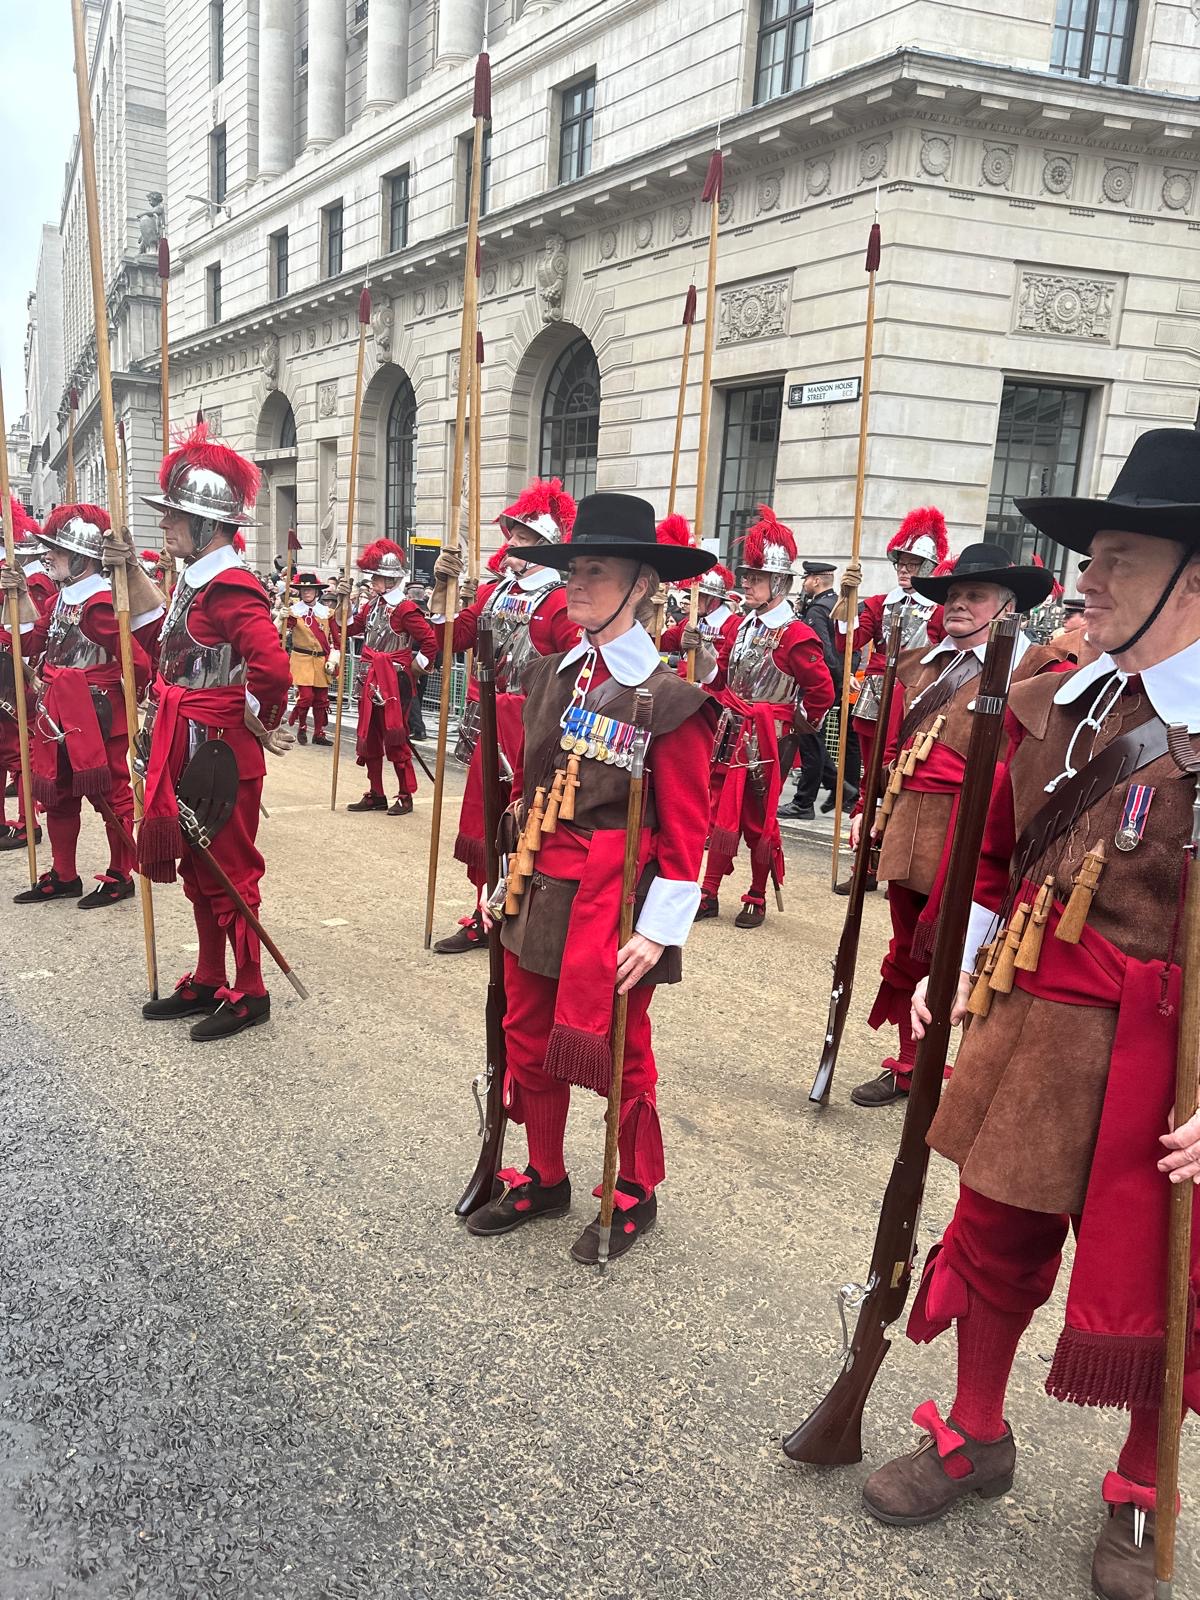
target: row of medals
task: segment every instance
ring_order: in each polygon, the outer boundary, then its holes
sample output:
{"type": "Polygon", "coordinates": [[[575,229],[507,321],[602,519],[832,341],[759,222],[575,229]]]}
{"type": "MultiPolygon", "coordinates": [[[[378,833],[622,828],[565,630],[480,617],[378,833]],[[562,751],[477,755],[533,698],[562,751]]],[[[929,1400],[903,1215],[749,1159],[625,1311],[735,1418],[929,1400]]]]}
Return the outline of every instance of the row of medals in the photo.
{"type": "Polygon", "coordinates": [[[632,766],[632,746],[637,731],[634,726],[587,711],[580,707],[570,707],[567,712],[560,744],[561,750],[581,757],[627,768],[632,766]]]}

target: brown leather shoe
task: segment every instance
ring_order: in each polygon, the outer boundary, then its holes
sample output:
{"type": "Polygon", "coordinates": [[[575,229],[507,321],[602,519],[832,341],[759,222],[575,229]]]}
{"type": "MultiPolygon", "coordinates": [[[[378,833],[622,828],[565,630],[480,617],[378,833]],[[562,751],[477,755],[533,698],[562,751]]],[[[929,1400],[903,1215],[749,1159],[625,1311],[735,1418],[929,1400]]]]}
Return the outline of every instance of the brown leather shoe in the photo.
{"type": "Polygon", "coordinates": [[[392,816],[412,815],[414,808],[411,794],[398,795],[397,798],[388,809],[387,814],[392,816]]]}
{"type": "Polygon", "coordinates": [[[1140,1547],[1136,1539],[1135,1506],[1126,1504],[1111,1507],[1096,1545],[1092,1567],[1092,1589],[1099,1600],[1153,1600],[1155,1589],[1154,1564],[1154,1537],[1155,1517],[1152,1511],[1147,1513],[1140,1547]]]}
{"type": "Polygon", "coordinates": [[[974,1493],[983,1499],[997,1498],[1009,1492],[1014,1481],[1015,1445],[1010,1427],[999,1440],[989,1443],[974,1440],[950,1424],[943,1423],[933,1403],[928,1401],[914,1413],[914,1421],[926,1429],[926,1436],[913,1454],[897,1458],[871,1474],[863,1488],[863,1507],[880,1521],[893,1526],[920,1526],[938,1519],[957,1502],[974,1493]]]}
{"type": "MultiPolygon", "coordinates": [[[[615,1260],[627,1252],[641,1235],[654,1225],[657,1215],[657,1198],[653,1192],[647,1196],[640,1185],[618,1178],[609,1244],[608,1260],[615,1260]]],[[[572,1245],[570,1253],[575,1260],[583,1264],[596,1265],[599,1257],[600,1225],[598,1215],[572,1245]]],[[[592,1192],[598,1199],[602,1193],[602,1184],[592,1192]]]]}
{"type": "Polygon", "coordinates": [[[719,917],[719,905],[718,896],[703,890],[700,902],[694,917],[694,921],[711,919],[719,917]]]}
{"type": "Polygon", "coordinates": [[[488,948],[488,941],[478,909],[468,922],[459,926],[454,933],[435,942],[432,948],[436,954],[454,954],[488,948]]]}
{"type": "Polygon", "coordinates": [[[766,920],[766,908],[765,901],[747,896],[743,898],[742,908],[734,920],[734,926],[739,929],[751,929],[761,927],[766,920]]]}
{"type": "MultiPolygon", "coordinates": [[[[836,895],[846,897],[851,893],[853,880],[851,876],[837,885],[832,892],[836,895]]],[[[879,886],[877,878],[873,875],[868,875],[865,884],[865,893],[877,892],[879,886]]]]}
{"type": "Polygon", "coordinates": [[[857,1086],[851,1091],[850,1098],[854,1104],[865,1107],[879,1107],[896,1103],[908,1099],[909,1088],[900,1084],[896,1073],[891,1067],[885,1067],[877,1077],[857,1086]]]}
{"type": "Polygon", "coordinates": [[[385,794],[367,790],[359,801],[347,805],[346,810],[353,813],[358,813],[374,811],[388,811],[388,804],[385,794]]]}
{"type": "Polygon", "coordinates": [[[503,1184],[501,1194],[466,1218],[467,1231],[476,1236],[490,1237],[506,1234],[537,1218],[563,1216],[571,1209],[571,1190],[569,1176],[550,1186],[543,1185],[536,1169],[528,1165],[523,1173],[514,1168],[503,1169],[497,1175],[503,1184]]]}

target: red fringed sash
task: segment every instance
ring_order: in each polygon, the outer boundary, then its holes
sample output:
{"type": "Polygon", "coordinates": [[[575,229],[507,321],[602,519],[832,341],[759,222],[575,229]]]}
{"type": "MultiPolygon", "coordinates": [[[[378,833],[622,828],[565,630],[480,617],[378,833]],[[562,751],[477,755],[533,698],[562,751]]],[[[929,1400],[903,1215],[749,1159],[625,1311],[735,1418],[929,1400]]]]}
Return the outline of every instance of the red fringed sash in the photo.
{"type": "MultiPolygon", "coordinates": [[[[46,715],[65,735],[65,751],[71,771],[71,795],[78,798],[109,794],[112,777],[91,687],[106,690],[120,687],[121,675],[118,663],[108,663],[86,669],[43,666],[42,673],[45,686],[41,700],[46,715]]],[[[32,761],[35,797],[40,804],[52,806],[61,791],[58,779],[58,754],[62,744],[45,730],[39,718],[33,743],[32,761]]]]}
{"type": "MultiPolygon", "coordinates": [[[[469,766],[460,813],[459,825],[454,847],[454,858],[466,866],[473,881],[482,879],[486,870],[481,755],[478,740],[469,766]]],[[[515,772],[520,769],[523,738],[523,709],[526,699],[521,694],[498,694],[496,700],[498,741],[501,751],[515,772]]]]}
{"type": "Polygon", "coordinates": [[[749,774],[745,764],[747,743],[751,725],[757,735],[759,758],[766,763],[760,770],[766,777],[766,790],[761,799],[766,825],[752,852],[752,859],[760,862],[775,859],[782,883],[782,848],[778,820],[778,806],[783,780],[779,767],[778,719],[791,719],[793,709],[764,702],[750,704],[726,693],[721,702],[750,719],[743,731],[733,763],[728,767],[717,803],[710,838],[710,849],[720,854],[735,856],[739,847],[749,774]]]}
{"type": "Polygon", "coordinates": [[[398,652],[395,656],[373,651],[363,651],[367,667],[360,690],[357,736],[357,753],[359,764],[364,762],[372,715],[376,707],[382,712],[384,725],[384,748],[389,757],[408,742],[406,721],[400,701],[398,671],[408,672],[412,656],[410,651],[398,652]],[[378,708],[373,691],[377,688],[383,703],[378,708]]]}
{"type": "Polygon", "coordinates": [[[157,707],[145,784],[145,808],[138,834],[138,871],[155,882],[172,883],[176,878],[176,864],[186,849],[180,825],[175,785],[186,759],[187,742],[176,738],[182,720],[195,721],[209,728],[242,726],[245,713],[245,686],[238,685],[191,691],[158,677],[154,690],[157,707]]]}

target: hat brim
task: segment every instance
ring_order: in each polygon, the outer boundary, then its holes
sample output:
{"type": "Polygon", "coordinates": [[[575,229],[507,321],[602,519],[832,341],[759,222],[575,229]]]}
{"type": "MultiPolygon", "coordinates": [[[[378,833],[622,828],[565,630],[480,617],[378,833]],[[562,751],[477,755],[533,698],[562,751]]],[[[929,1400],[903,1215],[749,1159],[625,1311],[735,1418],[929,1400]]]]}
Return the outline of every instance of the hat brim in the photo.
{"type": "Polygon", "coordinates": [[[539,564],[564,571],[574,559],[586,556],[632,560],[652,567],[664,582],[697,577],[717,564],[717,556],[699,547],[628,541],[583,541],[562,545],[548,544],[538,552],[539,564]]]}
{"type": "Polygon", "coordinates": [[[1117,500],[1068,497],[1017,499],[1014,505],[1031,524],[1055,542],[1080,555],[1089,555],[1093,537],[1105,530],[1172,539],[1184,544],[1200,545],[1200,504],[1166,503],[1155,505],[1125,503],[1117,500]]]}
{"type": "Polygon", "coordinates": [[[1016,597],[1016,609],[1022,614],[1027,613],[1043,603],[1052,593],[1055,581],[1051,572],[1041,567],[1017,567],[984,569],[939,577],[913,578],[912,589],[921,596],[938,604],[945,604],[953,585],[965,583],[995,584],[1012,592],[1016,597]]]}
{"type": "MultiPolygon", "coordinates": [[[[155,510],[176,512],[188,516],[202,516],[202,513],[185,510],[164,496],[141,496],[142,502],[155,510]]],[[[256,527],[257,523],[243,513],[238,515],[220,518],[205,518],[217,522],[217,526],[232,526],[240,530],[256,527]]]]}

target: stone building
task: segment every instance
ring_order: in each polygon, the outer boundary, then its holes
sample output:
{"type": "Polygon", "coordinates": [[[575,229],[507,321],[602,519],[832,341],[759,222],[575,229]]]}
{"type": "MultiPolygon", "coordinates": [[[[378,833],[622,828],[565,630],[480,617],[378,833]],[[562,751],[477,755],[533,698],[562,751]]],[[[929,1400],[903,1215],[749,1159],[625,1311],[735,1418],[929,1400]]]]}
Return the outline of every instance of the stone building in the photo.
{"type": "MultiPolygon", "coordinates": [[[[264,565],[296,522],[309,561],[334,562],[343,533],[361,286],[369,274],[374,300],[363,413],[357,537],[439,538],[447,518],[464,254],[473,60],[486,30],[494,83],[486,162],[480,324],[486,344],[482,438],[484,516],[489,521],[533,472],[559,473],[575,494],[596,487],[639,492],[666,510],[688,284],[704,289],[708,220],[700,189],[716,141],[725,154],[704,535],[727,553],[762,499],[796,529],[803,552],[844,558],[850,546],[866,299],[863,253],[877,202],[882,229],[864,540],[869,579],[882,579],[885,540],[913,504],[939,503],[957,547],[987,531],[1025,553],[1036,543],[1012,505],[1016,493],[1104,491],[1139,430],[1195,420],[1200,372],[1200,105],[1200,0],[1017,0],[1000,12],[934,0],[361,0],[173,0],[166,15],[167,163],[175,265],[172,371],[177,413],[203,408],[225,438],[257,459],[268,481],[252,556],[264,565]]],[[[694,505],[703,329],[698,323],[689,382],[679,508],[694,505]]]]}
{"type": "Polygon", "coordinates": [[[32,504],[32,484],[29,462],[31,451],[31,437],[29,417],[24,413],[7,426],[7,450],[10,493],[29,510],[32,504]]]}
{"type": "Polygon", "coordinates": [[[59,481],[50,464],[59,448],[58,413],[64,389],[63,295],[61,239],[56,225],[47,223],[42,228],[35,287],[26,301],[28,316],[25,346],[25,382],[30,430],[30,448],[24,465],[29,478],[30,509],[40,523],[62,498],[59,481]]]}
{"type": "MultiPolygon", "coordinates": [[[[117,421],[125,424],[131,499],[153,490],[162,453],[158,361],[161,346],[157,243],[164,216],[162,195],[166,173],[163,31],[164,0],[84,0],[90,61],[89,80],[95,136],[102,249],[117,421]]],[[[60,484],[54,499],[62,499],[66,484],[68,396],[72,387],[79,390],[80,404],[76,425],[75,462],[79,498],[106,504],[105,461],[96,373],[95,325],[79,142],[76,136],[69,154],[59,230],[62,251],[60,320],[64,368],[55,404],[57,413],[51,467],[60,484]]]]}

